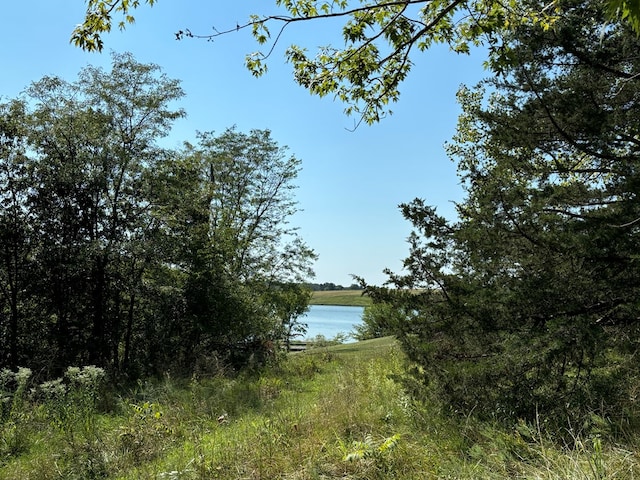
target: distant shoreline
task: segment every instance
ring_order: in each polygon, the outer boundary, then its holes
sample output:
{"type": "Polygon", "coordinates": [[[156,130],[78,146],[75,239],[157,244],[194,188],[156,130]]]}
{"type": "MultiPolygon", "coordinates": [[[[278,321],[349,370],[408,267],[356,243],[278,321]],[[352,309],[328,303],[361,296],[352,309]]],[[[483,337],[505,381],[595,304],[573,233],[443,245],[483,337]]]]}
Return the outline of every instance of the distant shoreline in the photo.
{"type": "Polygon", "coordinates": [[[314,291],[309,305],[324,305],[347,306],[367,306],[371,304],[371,298],[362,295],[363,290],[346,290],[314,291]]]}

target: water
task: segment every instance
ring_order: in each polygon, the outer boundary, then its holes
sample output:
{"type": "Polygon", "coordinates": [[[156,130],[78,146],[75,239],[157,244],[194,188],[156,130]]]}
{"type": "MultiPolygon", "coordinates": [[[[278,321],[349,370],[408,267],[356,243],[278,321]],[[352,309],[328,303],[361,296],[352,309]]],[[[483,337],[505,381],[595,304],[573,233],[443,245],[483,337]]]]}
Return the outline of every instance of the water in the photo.
{"type": "Polygon", "coordinates": [[[308,329],[305,338],[312,338],[318,335],[322,335],[328,339],[332,339],[340,332],[348,334],[352,331],[355,325],[361,323],[364,307],[358,306],[340,306],[312,305],[306,315],[299,318],[299,322],[308,324],[308,329]]]}

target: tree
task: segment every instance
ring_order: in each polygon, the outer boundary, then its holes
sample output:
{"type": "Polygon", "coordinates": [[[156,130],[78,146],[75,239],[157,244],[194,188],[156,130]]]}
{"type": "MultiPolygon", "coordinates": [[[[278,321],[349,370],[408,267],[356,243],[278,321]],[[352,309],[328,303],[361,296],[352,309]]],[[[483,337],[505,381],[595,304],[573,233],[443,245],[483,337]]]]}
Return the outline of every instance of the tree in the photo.
{"type": "Polygon", "coordinates": [[[180,357],[184,367],[192,368],[198,358],[208,355],[238,365],[269,352],[273,341],[280,341],[285,323],[293,325],[300,309],[305,310],[309,297],[296,295],[297,305],[287,293],[297,290],[296,283],[313,274],[310,267],[315,255],[289,224],[289,218],[297,211],[293,193],[300,162],[272,139],[269,131],[254,130],[246,134],[231,128],[219,135],[210,132],[198,134],[198,144],[186,144],[183,150],[160,163],[154,183],[153,211],[161,226],[160,233],[166,246],[166,255],[156,277],[159,283],[164,278],[175,278],[174,285],[182,291],[183,312],[175,319],[161,323],[169,328],[157,336],[169,340],[155,349],[180,357]]]}
{"type": "Polygon", "coordinates": [[[416,227],[410,238],[410,254],[404,264],[408,275],[390,275],[391,283],[402,290],[398,292],[370,288],[370,293],[410,313],[395,331],[412,360],[422,367],[415,372],[454,410],[510,420],[542,418],[548,422],[581,421],[592,411],[615,419],[629,410],[628,400],[637,386],[640,273],[637,257],[637,237],[640,232],[640,209],[636,200],[640,178],[639,58],[640,41],[626,24],[609,25],[600,2],[563,1],[564,16],[551,31],[535,26],[521,26],[506,38],[520,62],[487,82],[488,88],[464,89],[459,93],[463,110],[456,137],[448,150],[457,161],[468,195],[458,206],[459,220],[451,223],[419,199],[402,206],[403,215],[416,227]]]}
{"type": "Polygon", "coordinates": [[[25,105],[17,100],[0,106],[0,264],[0,349],[4,354],[0,359],[0,365],[7,365],[11,368],[16,368],[22,359],[20,355],[20,331],[23,327],[21,319],[25,314],[25,299],[30,283],[31,262],[30,257],[33,233],[30,224],[30,212],[26,205],[27,185],[28,179],[26,149],[26,136],[24,125],[25,105]]]}
{"type": "Polygon", "coordinates": [[[215,255],[215,245],[212,240],[211,221],[212,188],[208,178],[208,168],[200,157],[176,152],[159,162],[153,179],[150,199],[152,214],[158,224],[156,241],[158,246],[154,268],[148,273],[150,312],[154,315],[145,322],[149,362],[161,370],[170,366],[173,371],[190,373],[203,358],[214,357],[223,362],[228,361],[254,336],[260,338],[269,331],[254,295],[239,279],[227,274],[227,257],[215,255]]]}
{"type": "Polygon", "coordinates": [[[273,313],[280,323],[279,327],[281,331],[278,339],[283,341],[288,352],[293,338],[305,335],[307,331],[308,325],[299,321],[299,317],[303,315],[308,311],[312,293],[311,289],[304,285],[299,283],[285,283],[277,285],[273,285],[268,292],[267,304],[273,309],[273,313]]]}
{"type": "Polygon", "coordinates": [[[362,323],[354,327],[353,337],[359,341],[372,339],[392,335],[397,331],[399,325],[405,320],[406,316],[403,312],[390,303],[378,302],[364,307],[364,311],[362,317],[362,323]]]}
{"type": "Polygon", "coordinates": [[[110,72],[87,66],[74,83],[50,76],[33,83],[21,98],[0,106],[0,367],[23,365],[52,376],[71,365],[93,364],[108,368],[113,375],[136,376],[167,371],[191,373],[202,358],[215,357],[238,366],[273,350],[270,342],[281,339],[284,323],[294,324],[297,313],[309,300],[301,294],[293,300],[283,293],[294,283],[312,275],[311,263],[316,256],[288,222],[297,209],[293,194],[300,161],[274,142],[267,130],[242,134],[231,128],[221,135],[200,134],[198,143],[177,151],[162,150],[156,143],[185,112],[172,106],[183,94],[178,81],[167,78],[156,65],[140,64],[130,54],[114,55],[110,72]]]}
{"type": "Polygon", "coordinates": [[[262,283],[266,285],[292,281],[302,281],[312,275],[310,264],[315,258],[313,251],[306,246],[299,236],[296,228],[289,226],[289,218],[297,212],[297,206],[293,197],[294,183],[300,168],[300,160],[287,154],[287,149],[276,144],[268,130],[253,130],[247,134],[237,132],[234,127],[217,136],[210,132],[200,133],[197,146],[188,145],[186,154],[200,157],[210,192],[210,233],[215,254],[223,258],[228,274],[237,278],[244,283],[262,283]]]}
{"type": "Polygon", "coordinates": [[[3,109],[2,183],[3,207],[3,267],[2,271],[4,297],[10,299],[10,365],[15,363],[17,342],[22,343],[20,358],[35,366],[61,370],[72,364],[89,363],[119,369],[125,317],[130,323],[135,301],[135,292],[142,280],[142,265],[147,255],[139,255],[151,223],[144,173],[153,169],[159,153],[155,141],[167,131],[172,120],[183,115],[181,110],[171,110],[168,105],[183,94],[177,82],[158,74],[158,66],[140,64],[127,54],[113,56],[112,70],[108,72],[90,67],[83,70],[78,81],[72,83],[56,77],[46,77],[28,87],[24,100],[12,102],[13,118],[3,109]],[[28,283],[23,279],[27,264],[30,273],[28,283]]]}
{"type": "MultiPolygon", "coordinates": [[[[348,104],[345,112],[358,114],[367,123],[378,122],[388,111],[388,104],[398,100],[400,93],[399,87],[410,71],[415,51],[424,51],[436,43],[447,43],[456,52],[468,52],[472,45],[485,44],[489,50],[489,63],[496,69],[501,69],[509,60],[508,46],[500,38],[522,25],[536,24],[548,30],[564,14],[562,1],[547,2],[511,0],[507,2],[455,0],[442,1],[422,0],[378,0],[374,2],[339,0],[316,1],[308,0],[276,0],[276,5],[284,9],[285,14],[269,16],[252,15],[248,22],[212,34],[198,35],[187,29],[176,32],[177,38],[195,37],[208,39],[249,28],[259,45],[267,45],[267,51],[247,55],[246,65],[255,76],[266,73],[266,62],[287,26],[293,23],[340,18],[345,20],[342,30],[345,48],[325,46],[313,53],[293,44],[286,51],[286,60],[292,64],[296,81],[311,92],[320,96],[333,95],[348,104]],[[270,28],[274,23],[277,33],[272,41],[270,28]]],[[[111,30],[114,14],[121,15],[120,29],[135,21],[131,11],[140,5],[141,1],[105,0],[88,0],[84,22],[78,25],[72,34],[71,41],[83,49],[100,51],[104,46],[100,35],[111,30]]],[[[640,5],[634,0],[605,0],[609,19],[626,21],[640,34],[640,5]]],[[[153,5],[156,0],[147,0],[146,4],[153,5]]]]}
{"type": "MultiPolygon", "coordinates": [[[[247,134],[240,133],[233,127],[216,136],[209,132],[200,134],[197,146],[187,145],[186,155],[196,158],[202,167],[201,174],[210,195],[208,200],[210,252],[211,260],[224,275],[249,294],[253,304],[264,318],[262,330],[253,328],[252,337],[270,337],[279,341],[282,328],[294,329],[296,318],[307,308],[309,297],[306,291],[294,285],[314,276],[310,265],[317,255],[300,238],[296,228],[290,226],[289,220],[298,210],[293,196],[294,182],[300,168],[300,160],[288,154],[286,147],[279,146],[272,138],[269,130],[253,130],[247,134]]],[[[245,323],[239,319],[235,321],[236,327],[245,323]]],[[[242,333],[246,339],[250,329],[242,333]]]]}
{"type": "Polygon", "coordinates": [[[122,310],[130,311],[134,307],[135,295],[146,265],[154,254],[140,244],[149,241],[148,234],[155,220],[149,215],[149,207],[147,178],[164,154],[156,144],[157,140],[167,135],[173,122],[185,115],[183,109],[173,109],[173,103],[184,95],[178,80],[166,78],[158,65],[138,63],[130,54],[114,55],[111,72],[106,72],[99,68],[87,67],[81,73],[79,82],[91,107],[106,116],[108,123],[108,136],[102,137],[109,142],[103,153],[98,170],[102,184],[102,190],[97,198],[99,203],[95,238],[100,246],[94,257],[96,281],[93,296],[94,323],[91,350],[98,352],[95,362],[102,363],[106,358],[117,365],[120,345],[124,331],[122,310]],[[116,312],[112,319],[104,318],[109,307],[116,312]],[[110,281],[122,287],[112,289],[110,281]],[[108,300],[105,295],[114,295],[108,300]],[[141,256],[142,250],[148,250],[141,256]]]}

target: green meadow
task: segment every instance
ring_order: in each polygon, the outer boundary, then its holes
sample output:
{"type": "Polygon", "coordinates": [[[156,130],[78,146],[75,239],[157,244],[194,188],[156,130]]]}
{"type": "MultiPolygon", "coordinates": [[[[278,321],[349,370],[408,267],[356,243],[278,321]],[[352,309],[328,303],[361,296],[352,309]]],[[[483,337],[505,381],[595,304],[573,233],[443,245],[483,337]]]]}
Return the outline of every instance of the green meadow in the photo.
{"type": "Polygon", "coordinates": [[[330,291],[314,291],[310,303],[312,305],[330,305],[353,306],[366,306],[371,304],[371,299],[363,294],[363,290],[332,290],[330,291]]]}
{"type": "Polygon", "coordinates": [[[26,372],[11,394],[4,384],[0,452],[0,478],[5,479],[321,479],[489,479],[512,478],[543,479],[580,479],[638,478],[640,466],[633,439],[606,436],[606,419],[601,434],[582,436],[578,427],[574,432],[572,444],[559,444],[546,437],[536,425],[520,424],[512,428],[458,416],[428,401],[414,402],[403,387],[404,356],[390,337],[287,355],[276,365],[238,376],[204,373],[185,380],[166,375],[161,380],[141,382],[119,393],[93,382],[90,369],[75,369],[69,380],[45,385],[31,385],[26,372]]]}

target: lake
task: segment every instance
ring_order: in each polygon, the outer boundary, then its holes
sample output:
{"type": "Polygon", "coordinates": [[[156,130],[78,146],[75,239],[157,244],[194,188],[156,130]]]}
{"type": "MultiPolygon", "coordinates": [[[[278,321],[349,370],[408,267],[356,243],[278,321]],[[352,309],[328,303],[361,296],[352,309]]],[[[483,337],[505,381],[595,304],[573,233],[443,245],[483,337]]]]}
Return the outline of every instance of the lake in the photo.
{"type": "Polygon", "coordinates": [[[308,329],[305,338],[312,338],[318,335],[322,335],[328,339],[334,338],[338,333],[342,332],[348,334],[353,330],[354,325],[362,323],[362,315],[365,307],[357,306],[311,305],[307,314],[299,318],[299,322],[308,324],[308,329]]]}

